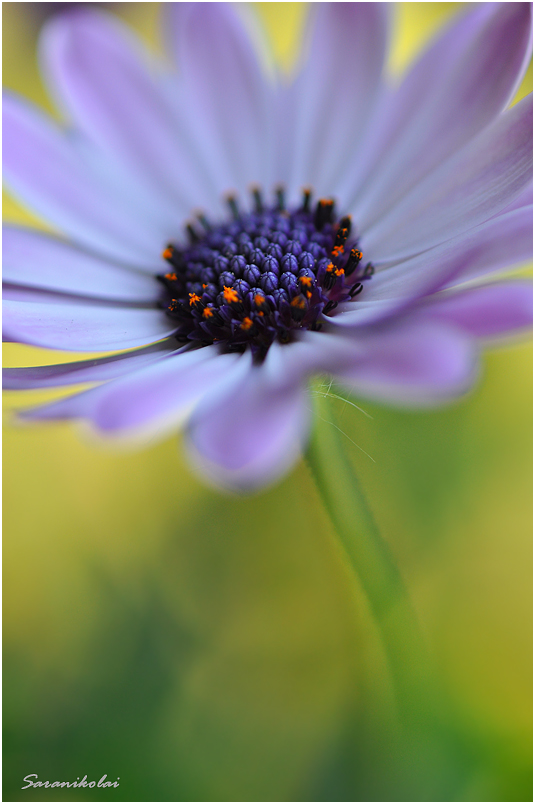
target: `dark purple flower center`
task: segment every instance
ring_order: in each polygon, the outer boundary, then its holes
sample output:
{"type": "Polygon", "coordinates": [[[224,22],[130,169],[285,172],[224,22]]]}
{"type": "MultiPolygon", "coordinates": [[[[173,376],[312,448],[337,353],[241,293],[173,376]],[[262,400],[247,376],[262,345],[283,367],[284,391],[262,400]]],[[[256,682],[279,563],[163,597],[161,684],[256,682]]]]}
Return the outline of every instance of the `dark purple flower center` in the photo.
{"type": "Polygon", "coordinates": [[[351,240],[351,219],[347,215],[336,222],[333,199],[321,199],[312,211],[310,191],[304,190],[302,206],[292,210],[285,209],[283,189],[276,190],[276,205],[265,207],[259,190],[253,190],[254,210],[241,213],[234,197],[227,198],[232,216],[228,222],[212,226],[203,215],[199,217],[202,233],[197,232],[192,223],[186,226],[190,242],[185,249],[170,244],[163,253],[172,270],[158,278],[166,288],[161,304],[177,324],[176,338],[181,342],[192,342],[199,346],[219,343],[227,351],[245,351],[249,346],[256,360],[263,360],[272,342],[289,343],[299,329],[319,330],[322,326],[321,318],[332,313],[340,302],[352,299],[363,290],[363,281],[374,273],[371,264],[357,271],[363,257],[355,239],[351,240]]]}

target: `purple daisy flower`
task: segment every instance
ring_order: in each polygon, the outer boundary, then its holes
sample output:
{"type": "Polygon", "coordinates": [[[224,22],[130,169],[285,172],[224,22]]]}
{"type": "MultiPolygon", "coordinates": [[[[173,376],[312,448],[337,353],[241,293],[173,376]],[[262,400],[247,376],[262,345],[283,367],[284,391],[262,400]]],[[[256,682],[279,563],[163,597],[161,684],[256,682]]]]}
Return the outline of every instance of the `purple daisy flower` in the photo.
{"type": "Polygon", "coordinates": [[[93,430],[109,438],[164,435],[184,421],[188,448],[200,471],[223,487],[249,491],[273,481],[293,465],[307,439],[310,423],[309,378],[324,373],[360,396],[409,405],[439,403],[465,393],[476,377],[478,352],[485,341],[530,326],[532,286],[526,280],[495,280],[497,272],[531,258],[532,96],[510,106],[532,52],[530,3],[476,4],[444,30],[396,87],[385,78],[389,9],[382,3],[312,4],[298,72],[288,81],[260,60],[240,11],[221,3],[165,4],[165,25],[175,70],[149,64],[137,40],[111,15],[81,6],[50,21],[42,32],[41,53],[44,75],[69,124],[61,127],[17,97],[4,99],[4,175],[11,192],[62,232],[62,239],[15,227],[4,232],[4,338],[50,349],[114,353],[107,357],[58,365],[5,370],[4,387],[25,390],[95,381],[96,387],[23,412],[29,420],[79,419],[89,422],[93,430]]]}

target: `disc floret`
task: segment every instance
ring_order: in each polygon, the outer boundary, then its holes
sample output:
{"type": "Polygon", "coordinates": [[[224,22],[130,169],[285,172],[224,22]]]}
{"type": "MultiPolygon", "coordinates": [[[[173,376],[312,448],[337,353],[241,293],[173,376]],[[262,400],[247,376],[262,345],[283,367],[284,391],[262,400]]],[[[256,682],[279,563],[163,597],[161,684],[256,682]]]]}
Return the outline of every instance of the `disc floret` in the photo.
{"type": "Polygon", "coordinates": [[[231,216],[227,222],[212,226],[203,214],[198,217],[202,232],[192,222],[185,225],[190,245],[180,248],[170,243],[161,255],[170,265],[170,270],[158,276],[165,288],[162,306],[177,323],[176,337],[181,342],[200,346],[219,343],[224,351],[244,351],[250,347],[255,359],[263,360],[272,342],[289,343],[301,329],[320,330],[325,317],[332,313],[340,301],[349,301],[363,289],[362,280],[370,277],[374,270],[369,263],[363,271],[358,270],[363,256],[355,239],[351,240],[351,217],[346,215],[336,222],[334,200],[321,198],[312,212],[310,190],[304,190],[302,204],[294,209],[286,209],[283,187],[277,187],[275,204],[265,207],[260,189],[254,187],[252,211],[241,212],[234,195],[227,198],[231,216]]]}

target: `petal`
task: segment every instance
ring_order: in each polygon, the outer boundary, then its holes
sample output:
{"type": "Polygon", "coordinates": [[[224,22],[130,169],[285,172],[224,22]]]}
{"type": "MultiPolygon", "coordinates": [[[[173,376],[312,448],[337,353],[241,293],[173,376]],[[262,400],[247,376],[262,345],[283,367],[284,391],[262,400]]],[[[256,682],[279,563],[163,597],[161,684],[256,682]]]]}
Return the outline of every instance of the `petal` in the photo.
{"type": "Polygon", "coordinates": [[[508,205],[524,187],[531,174],[532,166],[532,97],[528,96],[504,113],[466,146],[425,179],[371,229],[364,233],[361,241],[362,249],[373,262],[402,259],[441,243],[487,220],[508,205]]]}
{"type": "Polygon", "coordinates": [[[480,4],[458,20],[436,40],[407,76],[393,97],[388,98],[386,112],[381,122],[383,135],[375,136],[376,158],[368,157],[369,181],[360,187],[355,212],[363,228],[370,226],[424,177],[490,123],[511,101],[529,62],[531,51],[531,4],[526,3],[480,4]]]}
{"type": "Polygon", "coordinates": [[[340,175],[347,167],[347,156],[356,150],[378,94],[386,51],[388,27],[388,5],[380,3],[316,3],[311,5],[306,48],[307,54],[303,68],[289,91],[287,106],[295,110],[293,127],[284,118],[280,123],[290,156],[291,174],[290,185],[296,189],[311,182],[319,195],[330,195],[340,175]]]}
{"type": "Polygon", "coordinates": [[[422,307],[422,311],[428,317],[456,325],[471,335],[484,338],[506,334],[531,327],[533,315],[533,287],[531,282],[523,281],[504,282],[440,295],[422,307]]]}
{"type": "Polygon", "coordinates": [[[73,384],[110,380],[131,372],[144,365],[148,365],[164,356],[182,351],[187,347],[178,350],[175,338],[135,350],[106,357],[60,364],[29,367],[18,367],[4,368],[2,374],[3,388],[7,390],[29,390],[37,388],[54,387],[73,384]]]}
{"type": "MultiPolygon", "coordinates": [[[[75,303],[97,303],[106,304],[104,300],[96,302],[88,297],[84,298],[70,294],[63,294],[51,291],[30,288],[9,283],[3,283],[2,288],[2,296],[3,302],[8,301],[13,301],[26,303],[31,302],[36,302],[42,304],[59,303],[63,303],[71,301],[75,303]]],[[[114,305],[121,306],[120,302],[114,302],[114,305]]]]}
{"type": "Polygon", "coordinates": [[[521,207],[497,216],[466,235],[466,243],[475,246],[471,252],[471,258],[462,271],[457,274],[451,284],[457,284],[494,273],[508,268],[513,269],[520,264],[531,260],[533,252],[533,206],[521,207]]]}
{"type": "Polygon", "coordinates": [[[3,302],[3,327],[7,337],[17,342],[30,344],[46,348],[73,351],[111,351],[138,347],[171,336],[176,328],[161,310],[124,308],[72,302],[58,303],[47,303],[12,301],[3,302]]]}
{"type": "Polygon", "coordinates": [[[233,185],[242,193],[252,181],[265,185],[270,179],[273,114],[272,116],[272,92],[262,74],[252,42],[237,11],[225,3],[175,3],[168,6],[168,31],[188,104],[188,111],[205,131],[211,133],[211,159],[228,165],[229,185],[224,189],[232,189],[233,185]]]}
{"type": "Polygon", "coordinates": [[[195,411],[186,431],[187,444],[193,460],[201,473],[219,487],[241,492],[250,492],[273,482],[290,468],[298,458],[309,428],[310,409],[304,385],[289,378],[284,368],[284,347],[273,344],[261,366],[249,365],[248,370],[200,404],[195,411]]]}
{"type": "Polygon", "coordinates": [[[439,403],[463,394],[473,383],[476,376],[476,351],[472,340],[455,328],[441,322],[419,321],[400,321],[387,329],[374,332],[367,331],[361,336],[353,358],[348,360],[345,367],[334,372],[335,378],[358,395],[399,405],[422,406],[439,403]]]}
{"type": "Polygon", "coordinates": [[[448,285],[456,285],[517,264],[531,257],[532,229],[532,214],[530,208],[522,208],[492,219],[453,239],[406,261],[379,269],[365,287],[363,292],[351,303],[339,306],[336,316],[324,318],[325,324],[331,328],[360,327],[397,315],[416,301],[435,292],[448,285]]]}
{"type": "Polygon", "coordinates": [[[202,173],[194,169],[187,145],[164,94],[145,66],[143,49],[126,27],[110,14],[84,7],[78,7],[52,19],[44,28],[41,40],[41,54],[45,75],[49,77],[50,88],[80,130],[157,193],[175,204],[175,214],[186,214],[192,205],[206,203],[202,185],[202,173]]]}
{"type": "Polygon", "coordinates": [[[26,229],[7,227],[3,229],[3,278],[5,282],[61,292],[107,299],[135,302],[156,301],[160,295],[160,289],[154,278],[122,267],[90,255],[60,240],[26,229]]]}
{"type": "Polygon", "coordinates": [[[96,251],[116,260],[151,270],[158,267],[158,256],[168,237],[164,224],[160,228],[140,215],[139,208],[127,203],[122,193],[114,191],[113,186],[102,182],[93,165],[86,165],[77,144],[42,114],[19,99],[8,95],[4,97],[3,111],[4,119],[3,138],[4,177],[11,192],[65,234],[91,251],[96,251]]]}
{"type": "Polygon", "coordinates": [[[507,207],[502,210],[501,214],[523,207],[532,206],[533,204],[533,182],[531,178],[527,184],[507,207]]]}
{"type": "Polygon", "coordinates": [[[56,402],[25,411],[21,416],[27,420],[87,419],[99,434],[114,438],[162,438],[178,426],[192,406],[207,393],[215,390],[221,382],[226,382],[238,368],[241,361],[238,355],[220,355],[216,347],[207,347],[167,357],[151,365],[140,369],[116,380],[56,402]]]}

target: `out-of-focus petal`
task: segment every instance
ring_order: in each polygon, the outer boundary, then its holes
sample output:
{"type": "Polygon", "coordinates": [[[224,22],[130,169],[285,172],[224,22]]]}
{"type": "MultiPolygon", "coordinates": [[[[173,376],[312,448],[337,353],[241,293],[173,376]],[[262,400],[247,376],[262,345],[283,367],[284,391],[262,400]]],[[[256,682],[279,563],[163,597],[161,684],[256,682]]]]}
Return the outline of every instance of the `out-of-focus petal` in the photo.
{"type": "Polygon", "coordinates": [[[12,301],[6,300],[3,305],[3,325],[5,336],[11,340],[46,348],[73,351],[111,351],[138,347],[171,336],[177,327],[160,310],[117,307],[73,302],[47,303],[12,301]]]}
{"type": "Polygon", "coordinates": [[[457,274],[451,284],[455,285],[506,269],[514,270],[520,264],[531,260],[533,252],[533,206],[519,207],[495,217],[471,232],[467,233],[466,239],[467,247],[476,246],[470,253],[470,259],[465,265],[462,271],[457,274]]]}
{"type": "Polygon", "coordinates": [[[187,444],[193,460],[203,474],[218,486],[241,492],[249,492],[272,482],[289,469],[298,458],[308,431],[310,410],[304,385],[288,376],[284,368],[284,348],[273,343],[263,364],[259,366],[251,365],[249,371],[203,401],[195,411],[187,427],[187,444]]]}
{"type": "Polygon", "coordinates": [[[157,271],[159,253],[165,242],[165,226],[160,229],[141,215],[138,208],[129,205],[122,193],[115,194],[109,186],[102,186],[93,172],[87,169],[73,140],[39,112],[19,99],[6,95],[3,101],[3,145],[4,177],[9,190],[17,197],[68,236],[91,251],[101,253],[112,259],[157,271]]]}
{"type": "Polygon", "coordinates": [[[87,419],[98,433],[110,438],[136,437],[141,438],[163,437],[183,420],[195,403],[207,393],[217,388],[219,383],[224,382],[237,370],[241,358],[237,355],[220,355],[216,347],[206,348],[169,356],[120,378],[95,388],[52,403],[27,410],[20,414],[25,420],[87,419]]]}
{"type": "Polygon", "coordinates": [[[507,206],[521,191],[529,179],[532,169],[532,99],[530,95],[505,112],[465,147],[427,177],[384,217],[362,236],[362,248],[372,261],[399,260],[423,251],[466,231],[488,219],[507,206]]]}
{"type": "Polygon", "coordinates": [[[530,281],[515,281],[513,282],[504,282],[438,295],[422,306],[422,311],[426,316],[459,326],[470,335],[484,338],[504,335],[528,328],[532,325],[533,313],[533,287],[530,281]]]}
{"type": "Polygon", "coordinates": [[[138,369],[168,355],[182,351],[188,347],[177,348],[176,339],[170,339],[135,350],[105,357],[67,363],[30,367],[18,367],[4,368],[2,374],[2,385],[5,390],[29,390],[33,389],[111,380],[138,369]]]}
{"type": "Polygon", "coordinates": [[[533,206],[533,182],[531,178],[527,184],[506,208],[503,209],[500,214],[504,214],[522,207],[533,206]]]}
{"type": "Polygon", "coordinates": [[[368,181],[359,183],[354,213],[365,229],[381,217],[424,177],[491,122],[511,101],[528,64],[531,52],[531,3],[487,3],[479,4],[459,19],[437,39],[409,73],[397,91],[385,101],[385,112],[380,121],[380,132],[374,131],[372,146],[376,155],[367,154],[368,181]]]}
{"type": "Polygon", "coordinates": [[[253,181],[264,185],[269,182],[271,175],[273,130],[273,93],[262,73],[251,39],[237,11],[225,3],[175,3],[169,5],[167,21],[169,26],[167,34],[171,41],[190,115],[203,128],[209,130],[211,146],[210,159],[228,165],[229,186],[221,189],[237,189],[242,193],[253,181]]]}
{"type": "Polygon", "coordinates": [[[522,208],[492,219],[453,239],[406,261],[382,268],[366,284],[363,293],[352,302],[340,305],[335,315],[323,319],[331,328],[362,327],[399,313],[423,297],[431,294],[449,285],[456,285],[509,267],[513,267],[530,258],[532,245],[532,214],[530,208],[522,208]]]}
{"type": "Polygon", "coordinates": [[[148,302],[157,300],[161,290],[154,278],[95,257],[59,240],[28,229],[5,227],[3,231],[3,280],[9,283],[60,292],[128,302],[148,302]]]}
{"type": "Polygon", "coordinates": [[[458,396],[470,388],[476,376],[477,354],[472,340],[458,329],[440,322],[407,320],[376,332],[368,331],[360,337],[360,348],[355,348],[354,358],[348,360],[345,369],[337,369],[334,373],[336,379],[357,394],[381,401],[393,402],[400,405],[423,406],[439,403],[458,396]]]}
{"type": "Polygon", "coordinates": [[[315,3],[310,6],[309,28],[305,43],[306,56],[302,71],[289,89],[279,126],[282,133],[281,146],[289,156],[281,162],[287,164],[289,171],[284,177],[295,192],[304,184],[312,184],[319,195],[331,195],[348,164],[348,156],[358,151],[359,142],[377,98],[386,51],[388,27],[388,5],[381,3],[315,3]]]}
{"type": "Polygon", "coordinates": [[[49,21],[42,32],[41,54],[51,93],[59,99],[78,129],[167,201],[175,204],[177,216],[186,213],[193,205],[206,203],[208,192],[203,184],[204,172],[196,170],[188,146],[162,91],[145,66],[142,49],[127,28],[111,15],[81,5],[49,21]]]}

